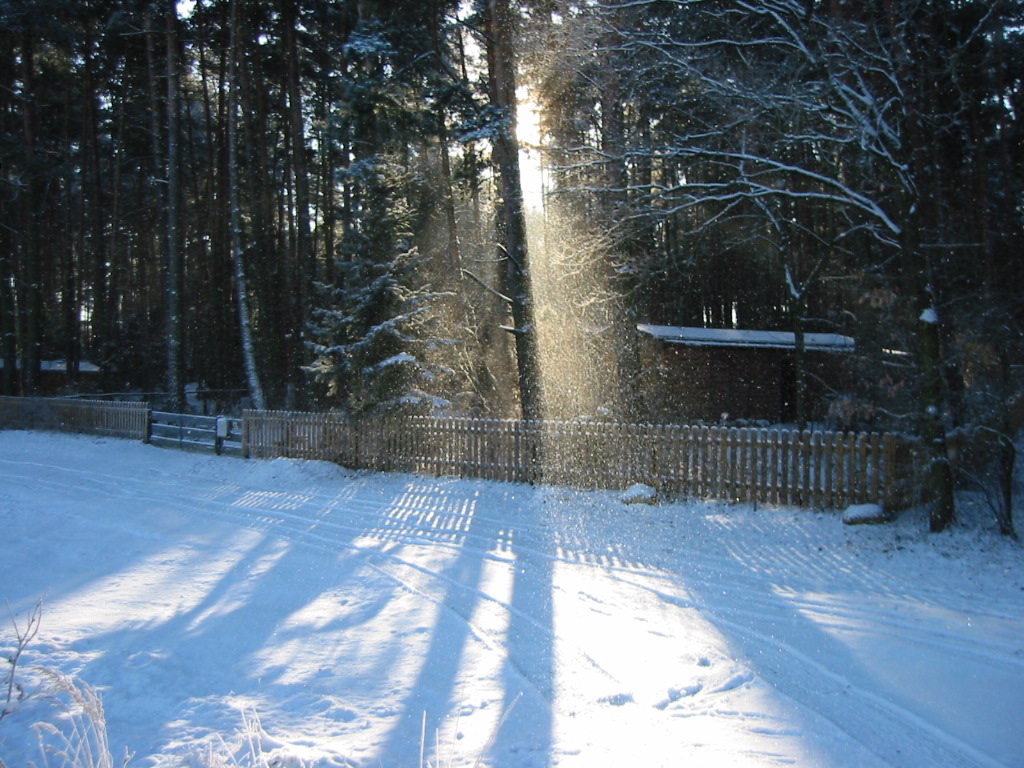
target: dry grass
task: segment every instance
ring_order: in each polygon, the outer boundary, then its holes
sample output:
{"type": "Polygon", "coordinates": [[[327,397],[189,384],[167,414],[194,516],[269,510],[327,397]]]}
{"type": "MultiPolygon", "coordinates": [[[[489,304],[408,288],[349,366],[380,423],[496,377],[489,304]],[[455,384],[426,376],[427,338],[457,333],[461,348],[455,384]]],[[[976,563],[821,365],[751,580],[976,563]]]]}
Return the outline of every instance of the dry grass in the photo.
{"type": "MultiPolygon", "coordinates": [[[[105,715],[100,694],[96,689],[84,682],[54,669],[36,667],[37,671],[47,680],[46,696],[54,702],[64,728],[52,722],[42,722],[34,724],[40,749],[42,768],[57,766],[64,768],[115,768],[117,764],[111,754],[108,742],[105,715]]],[[[126,750],[124,757],[120,763],[120,768],[127,766],[131,756],[126,750]]]]}
{"type": "MultiPolygon", "coordinates": [[[[122,758],[115,758],[111,752],[102,697],[97,689],[78,678],[51,667],[39,666],[26,667],[20,663],[25,652],[39,631],[42,615],[41,599],[23,624],[19,624],[8,608],[14,632],[14,643],[4,654],[7,667],[0,689],[0,723],[18,714],[22,704],[30,699],[51,705],[51,714],[44,720],[32,724],[39,750],[39,762],[28,762],[25,768],[127,768],[133,756],[126,748],[122,758]],[[39,683],[29,690],[23,682],[27,675],[39,683]]],[[[201,748],[182,758],[182,768],[310,768],[305,761],[280,746],[264,729],[256,712],[241,712],[242,727],[236,732],[230,744],[218,733],[201,748]]],[[[434,761],[426,759],[427,744],[426,719],[424,715],[419,768],[453,768],[456,759],[454,739],[448,750],[442,750],[439,735],[435,734],[434,761]]],[[[516,703],[517,699],[503,713],[473,765],[478,768],[516,703]]],[[[8,768],[1,758],[0,768],[8,768]]],[[[20,718],[11,718],[7,726],[20,718]]]]}

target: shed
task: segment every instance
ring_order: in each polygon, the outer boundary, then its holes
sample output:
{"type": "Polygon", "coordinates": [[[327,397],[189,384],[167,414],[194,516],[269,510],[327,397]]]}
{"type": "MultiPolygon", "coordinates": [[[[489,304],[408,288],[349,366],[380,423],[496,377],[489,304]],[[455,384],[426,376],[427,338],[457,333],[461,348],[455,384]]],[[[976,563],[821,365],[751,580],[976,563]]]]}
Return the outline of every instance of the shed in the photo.
{"type": "MultiPolygon", "coordinates": [[[[38,387],[40,395],[54,396],[66,393],[71,385],[67,369],[67,363],[63,360],[42,360],[40,364],[38,387]]],[[[78,389],[86,391],[96,388],[100,380],[101,371],[98,366],[88,361],[79,362],[78,375],[78,389]]],[[[20,359],[15,361],[16,376],[20,380],[21,370],[20,359]]],[[[0,371],[4,370],[4,360],[0,357],[0,371]]],[[[20,383],[15,385],[20,389],[20,383]]]]}
{"type": "MultiPolygon", "coordinates": [[[[724,329],[638,324],[637,329],[646,341],[641,355],[644,366],[648,405],[653,415],[687,421],[753,420],[780,423],[791,421],[795,415],[795,334],[791,332],[741,329],[724,329]]],[[[824,409],[823,397],[840,384],[842,367],[836,357],[852,352],[855,348],[854,338],[831,333],[808,333],[804,335],[805,356],[810,412],[824,409]]]]}

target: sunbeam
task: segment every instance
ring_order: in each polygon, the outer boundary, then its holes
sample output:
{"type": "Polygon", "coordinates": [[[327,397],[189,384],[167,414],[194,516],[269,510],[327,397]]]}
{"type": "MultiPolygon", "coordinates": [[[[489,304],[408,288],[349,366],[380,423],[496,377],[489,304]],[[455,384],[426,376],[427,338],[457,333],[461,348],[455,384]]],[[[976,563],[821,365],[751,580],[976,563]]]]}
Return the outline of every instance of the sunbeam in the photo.
{"type": "Polygon", "coordinates": [[[545,153],[539,106],[524,93],[518,111],[521,174],[530,260],[529,280],[538,344],[543,416],[547,419],[611,418],[621,416],[620,398],[621,378],[619,357],[621,332],[626,326],[620,298],[611,288],[610,279],[613,245],[610,237],[588,227],[567,198],[553,194],[544,160],[545,153]]]}

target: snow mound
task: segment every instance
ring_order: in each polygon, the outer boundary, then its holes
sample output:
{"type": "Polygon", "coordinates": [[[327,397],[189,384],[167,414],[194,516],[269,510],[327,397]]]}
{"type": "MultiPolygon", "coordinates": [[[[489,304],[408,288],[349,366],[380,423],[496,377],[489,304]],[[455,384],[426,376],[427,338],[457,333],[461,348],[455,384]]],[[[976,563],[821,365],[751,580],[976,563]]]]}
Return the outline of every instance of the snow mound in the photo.
{"type": "Polygon", "coordinates": [[[876,524],[888,522],[889,518],[881,505],[875,504],[861,504],[849,506],[844,512],[842,519],[843,523],[847,525],[876,524]]]}
{"type": "Polygon", "coordinates": [[[631,486],[622,493],[620,500],[625,504],[635,504],[639,503],[648,504],[655,504],[658,500],[657,490],[648,485],[638,483],[631,486]]]}
{"type": "Polygon", "coordinates": [[[352,471],[331,462],[283,458],[252,460],[244,463],[244,469],[239,473],[241,483],[260,488],[307,488],[325,483],[349,480],[355,475],[352,471]]]}

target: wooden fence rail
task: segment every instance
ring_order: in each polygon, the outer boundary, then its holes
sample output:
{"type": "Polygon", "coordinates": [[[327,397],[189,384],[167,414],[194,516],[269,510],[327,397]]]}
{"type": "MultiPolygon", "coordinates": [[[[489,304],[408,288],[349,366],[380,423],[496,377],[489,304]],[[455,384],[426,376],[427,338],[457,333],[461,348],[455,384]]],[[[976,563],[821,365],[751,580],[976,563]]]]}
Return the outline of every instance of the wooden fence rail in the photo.
{"type": "Polygon", "coordinates": [[[149,408],[145,403],[131,402],[117,402],[75,399],[0,397],[0,428],[48,429],[96,434],[142,440],[146,438],[148,426],[149,408]]]}
{"type": "Polygon", "coordinates": [[[533,422],[455,418],[383,417],[352,419],[340,415],[281,411],[245,411],[241,449],[246,456],[324,459],[354,468],[518,482],[545,483],[580,488],[623,489],[636,482],[651,485],[667,495],[828,508],[871,502],[896,506],[909,468],[901,457],[896,436],[890,434],[818,432],[695,426],[618,424],[582,422],[533,422]]]}

